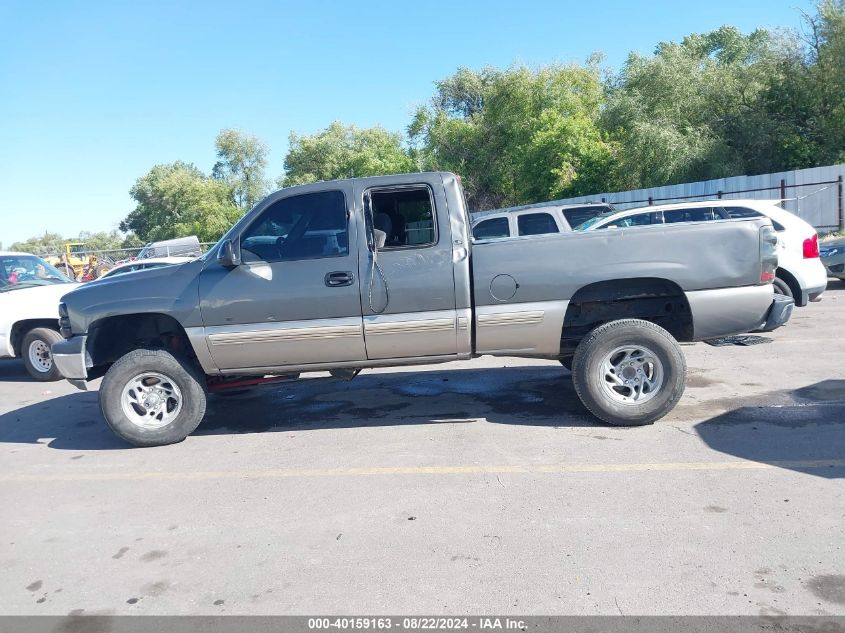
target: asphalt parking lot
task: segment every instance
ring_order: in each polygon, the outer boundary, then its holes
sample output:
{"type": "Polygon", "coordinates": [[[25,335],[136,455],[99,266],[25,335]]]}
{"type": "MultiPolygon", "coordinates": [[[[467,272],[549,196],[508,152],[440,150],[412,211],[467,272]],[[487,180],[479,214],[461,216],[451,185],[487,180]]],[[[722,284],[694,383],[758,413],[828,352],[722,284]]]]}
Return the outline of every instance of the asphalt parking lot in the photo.
{"type": "Polygon", "coordinates": [[[130,449],[114,437],[101,421],[95,392],[81,393],[66,383],[34,384],[17,361],[0,363],[0,502],[4,518],[0,546],[0,614],[309,614],[322,613],[707,614],[792,615],[845,614],[845,282],[831,281],[823,301],[797,310],[788,326],[768,336],[773,342],[749,347],[684,346],[690,370],[687,392],[674,413],[653,426],[631,429],[610,428],[588,416],[576,397],[567,371],[554,362],[488,358],[402,371],[367,371],[351,382],[310,380],[267,388],[247,397],[212,399],[204,425],[183,443],[162,448],[130,449]]]}

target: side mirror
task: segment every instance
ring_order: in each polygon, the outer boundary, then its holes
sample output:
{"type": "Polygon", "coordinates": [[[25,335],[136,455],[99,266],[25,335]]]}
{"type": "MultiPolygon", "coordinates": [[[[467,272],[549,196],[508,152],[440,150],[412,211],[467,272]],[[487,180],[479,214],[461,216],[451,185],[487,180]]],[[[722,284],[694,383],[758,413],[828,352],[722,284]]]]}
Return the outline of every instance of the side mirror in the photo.
{"type": "Polygon", "coordinates": [[[241,264],[240,254],[236,252],[236,248],[232,240],[226,240],[222,244],[217,256],[218,262],[223,266],[229,268],[235,267],[241,264]]]}

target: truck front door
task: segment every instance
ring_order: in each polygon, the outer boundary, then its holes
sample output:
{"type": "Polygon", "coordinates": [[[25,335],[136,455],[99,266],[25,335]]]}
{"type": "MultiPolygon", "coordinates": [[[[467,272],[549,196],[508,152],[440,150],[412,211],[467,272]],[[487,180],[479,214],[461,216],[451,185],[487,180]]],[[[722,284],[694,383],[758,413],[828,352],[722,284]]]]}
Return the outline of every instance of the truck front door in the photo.
{"type": "Polygon", "coordinates": [[[241,233],[239,245],[242,264],[229,269],[212,260],[204,270],[200,282],[200,304],[208,347],[215,364],[221,369],[266,368],[362,360],[366,359],[363,334],[357,249],[359,230],[355,216],[349,213],[351,186],[339,184],[338,188],[284,196],[268,201],[267,206],[241,233]]]}

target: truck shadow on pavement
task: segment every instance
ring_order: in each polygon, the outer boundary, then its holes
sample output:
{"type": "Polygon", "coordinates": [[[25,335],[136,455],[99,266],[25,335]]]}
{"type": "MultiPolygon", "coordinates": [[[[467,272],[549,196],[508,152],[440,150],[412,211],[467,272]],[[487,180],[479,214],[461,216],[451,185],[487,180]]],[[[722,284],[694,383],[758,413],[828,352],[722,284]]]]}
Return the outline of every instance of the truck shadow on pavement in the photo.
{"type": "Polygon", "coordinates": [[[0,382],[13,382],[30,381],[31,379],[22,362],[18,360],[4,359],[0,363],[0,382]]]}
{"type": "MultiPolygon", "coordinates": [[[[555,366],[511,368],[466,369],[384,374],[364,374],[348,382],[330,379],[308,379],[256,389],[241,396],[210,395],[205,419],[193,435],[200,436],[271,432],[305,431],[318,429],[410,425],[471,423],[482,417],[493,423],[558,427],[588,427],[602,424],[586,411],[575,394],[568,370],[555,366]]],[[[100,415],[97,392],[78,392],[26,405],[0,415],[0,443],[43,443],[54,449],[73,450],[108,450],[128,448],[126,444],[112,434],[100,415]]]]}
{"type": "MultiPolygon", "coordinates": [[[[481,419],[488,423],[565,428],[602,426],[581,404],[574,391],[568,371],[553,365],[515,368],[455,369],[409,373],[364,374],[349,382],[313,379],[260,388],[243,396],[210,396],[206,418],[193,435],[203,436],[363,427],[473,423],[481,419]]],[[[706,446],[725,455],[827,478],[845,478],[845,380],[828,380],[796,390],[733,400],[720,405],[737,407],[692,426],[706,446]],[[822,468],[807,462],[836,462],[822,468]]],[[[96,392],[79,392],[29,404],[0,416],[0,443],[40,443],[59,450],[113,450],[130,448],[110,432],[100,415],[96,392]]],[[[648,429],[616,429],[615,433],[648,433],[648,429]]],[[[703,416],[719,404],[703,402],[703,416]]],[[[656,425],[671,424],[671,416],[656,425]]]]}
{"type": "MultiPolygon", "coordinates": [[[[845,478],[845,380],[826,380],[793,391],[788,394],[793,403],[776,406],[742,406],[694,425],[695,431],[711,449],[746,460],[769,464],[777,467],[827,478],[845,478]]],[[[764,397],[757,397],[757,402],[764,401],[764,397]]]]}

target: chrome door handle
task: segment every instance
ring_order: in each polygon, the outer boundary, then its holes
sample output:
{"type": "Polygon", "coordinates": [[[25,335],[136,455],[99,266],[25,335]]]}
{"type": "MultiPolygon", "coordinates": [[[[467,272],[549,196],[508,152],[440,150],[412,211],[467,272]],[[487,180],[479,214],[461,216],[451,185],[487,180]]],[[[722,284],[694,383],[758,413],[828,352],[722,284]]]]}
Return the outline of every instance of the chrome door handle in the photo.
{"type": "Polygon", "coordinates": [[[354,282],[354,275],[352,272],[344,271],[334,271],[326,274],[324,280],[327,287],[339,287],[352,285],[354,282]]]}

